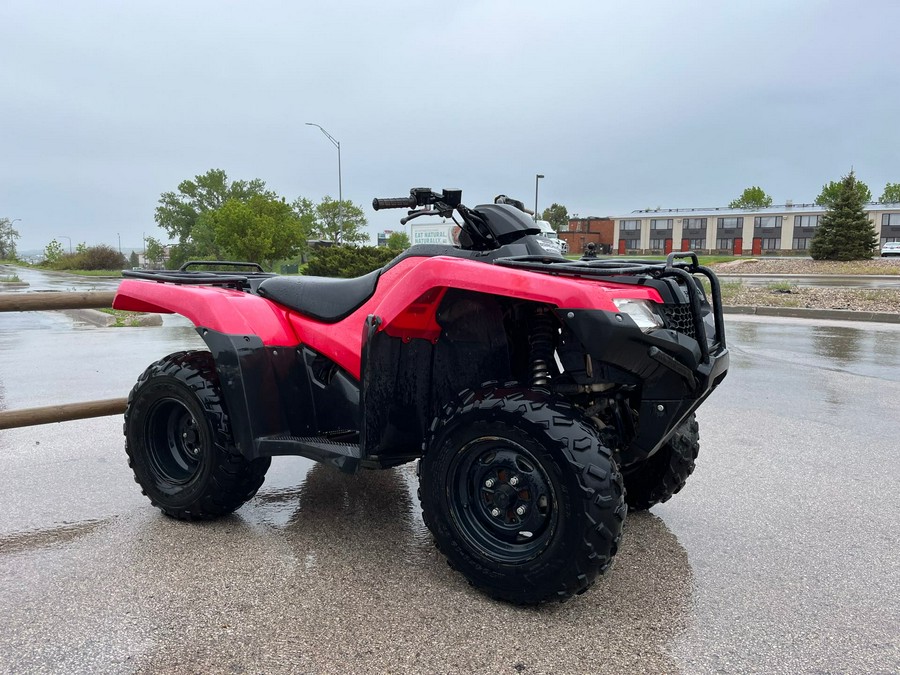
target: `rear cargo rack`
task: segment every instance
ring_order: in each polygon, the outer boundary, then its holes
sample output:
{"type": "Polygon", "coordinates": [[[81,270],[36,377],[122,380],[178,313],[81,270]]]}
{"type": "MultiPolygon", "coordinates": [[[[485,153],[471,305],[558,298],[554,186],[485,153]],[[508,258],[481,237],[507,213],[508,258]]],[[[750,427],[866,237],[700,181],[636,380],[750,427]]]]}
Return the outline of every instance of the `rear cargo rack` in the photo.
{"type": "MultiPolygon", "coordinates": [[[[514,256],[494,259],[493,264],[554,275],[581,278],[611,278],[623,276],[648,276],[653,278],[674,277],[682,280],[688,289],[692,288],[694,274],[701,274],[709,280],[718,347],[725,349],[724,324],[720,286],[716,275],[708,268],[700,265],[696,254],[692,252],[673,252],[663,261],[608,259],[591,259],[571,260],[548,256],[514,256]]],[[[694,329],[704,362],[708,362],[710,357],[705,325],[702,317],[700,299],[697,293],[688,292],[694,329]]]]}
{"type": "Polygon", "coordinates": [[[122,270],[123,277],[155,281],[157,282],[190,285],[211,285],[242,290],[249,290],[255,286],[254,280],[260,280],[275,276],[277,274],[264,272],[262,267],[256,263],[228,261],[188,261],[177,270],[151,270],[147,269],[129,270],[122,270]],[[201,266],[249,268],[248,273],[223,270],[192,270],[188,268],[201,266]]]}

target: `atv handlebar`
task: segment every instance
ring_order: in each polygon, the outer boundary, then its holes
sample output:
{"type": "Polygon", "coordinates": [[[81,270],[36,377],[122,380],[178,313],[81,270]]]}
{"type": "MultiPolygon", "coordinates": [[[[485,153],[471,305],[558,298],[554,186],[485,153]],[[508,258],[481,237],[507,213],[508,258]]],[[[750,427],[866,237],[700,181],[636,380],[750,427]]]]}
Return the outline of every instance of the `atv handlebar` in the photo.
{"type": "Polygon", "coordinates": [[[400,198],[374,198],[372,204],[374,210],[391,209],[403,208],[410,209],[415,208],[417,204],[416,198],[412,195],[400,198]]]}

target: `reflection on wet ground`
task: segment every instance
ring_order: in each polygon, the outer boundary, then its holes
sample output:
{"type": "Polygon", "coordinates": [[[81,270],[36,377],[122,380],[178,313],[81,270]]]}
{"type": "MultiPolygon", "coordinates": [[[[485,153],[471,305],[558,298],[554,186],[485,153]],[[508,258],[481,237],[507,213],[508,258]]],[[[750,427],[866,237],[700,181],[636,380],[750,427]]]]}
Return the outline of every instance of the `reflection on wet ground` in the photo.
{"type": "Polygon", "coordinates": [[[11,656],[10,669],[82,671],[92,670],[168,672],[252,671],[263,672],[576,672],[670,671],[676,667],[666,649],[684,627],[692,580],[686,553],[660,518],[644,513],[629,520],[627,537],[613,570],[586,595],[566,604],[523,609],[495,602],[474,590],[439,556],[418,516],[412,467],[348,476],[328,467],[280,457],[273,467],[274,483],[235,515],[213,523],[190,524],[171,521],[141,503],[102,528],[76,539],[65,536],[49,549],[43,541],[0,554],[0,651],[11,656]],[[298,485],[278,486],[286,476],[301,477],[298,485]]]}
{"type": "MultiPolygon", "coordinates": [[[[900,329],[754,320],[729,320],[734,370],[700,411],[702,448],[697,471],[681,494],[649,513],[630,514],[615,566],[589,592],[565,604],[522,609],[495,602],[470,588],[436,551],[419,515],[413,467],[349,476],[300,458],[276,458],[259,495],[234,515],[213,523],[178,523],[162,516],[142,497],[125,462],[120,419],[108,418],[0,432],[0,671],[53,672],[693,672],[896,672],[900,667],[900,571],[894,551],[900,500],[895,440],[900,436],[896,402],[900,396],[900,329]]],[[[200,341],[189,326],[117,330],[74,328],[70,320],[47,313],[38,328],[15,330],[0,320],[0,379],[13,406],[124,395],[148,362],[200,341]],[[92,356],[73,361],[69,348],[92,356]],[[35,387],[35,377],[42,380],[64,383],[35,387]]]]}

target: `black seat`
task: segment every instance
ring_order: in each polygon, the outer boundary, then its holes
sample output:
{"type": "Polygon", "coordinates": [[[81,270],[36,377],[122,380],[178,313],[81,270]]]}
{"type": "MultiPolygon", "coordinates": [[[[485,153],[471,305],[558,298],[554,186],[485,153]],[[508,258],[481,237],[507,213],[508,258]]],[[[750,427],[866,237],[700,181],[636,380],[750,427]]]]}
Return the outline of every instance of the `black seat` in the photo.
{"type": "Polygon", "coordinates": [[[339,321],[348,316],[357,309],[374,294],[378,278],[382,270],[380,269],[360,277],[350,279],[321,277],[273,277],[265,280],[258,286],[258,295],[324,322],[331,323],[339,321]]]}

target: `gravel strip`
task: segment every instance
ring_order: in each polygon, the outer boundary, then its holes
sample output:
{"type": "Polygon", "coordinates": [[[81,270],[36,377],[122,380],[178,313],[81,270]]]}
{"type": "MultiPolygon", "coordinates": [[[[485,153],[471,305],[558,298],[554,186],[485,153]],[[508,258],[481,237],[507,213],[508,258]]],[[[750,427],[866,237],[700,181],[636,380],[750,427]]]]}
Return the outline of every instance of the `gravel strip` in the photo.
{"type": "Polygon", "coordinates": [[[710,265],[711,269],[720,274],[747,274],[778,275],[794,274],[799,275],[852,275],[856,274],[871,275],[900,275],[900,257],[882,258],[858,261],[817,261],[806,258],[772,258],[748,258],[710,265]]]}
{"type": "Polygon", "coordinates": [[[780,285],[776,288],[751,286],[726,282],[722,285],[723,297],[723,304],[727,306],[750,306],[803,308],[900,313],[900,290],[881,289],[877,290],[828,287],[814,288],[780,285]]]}

